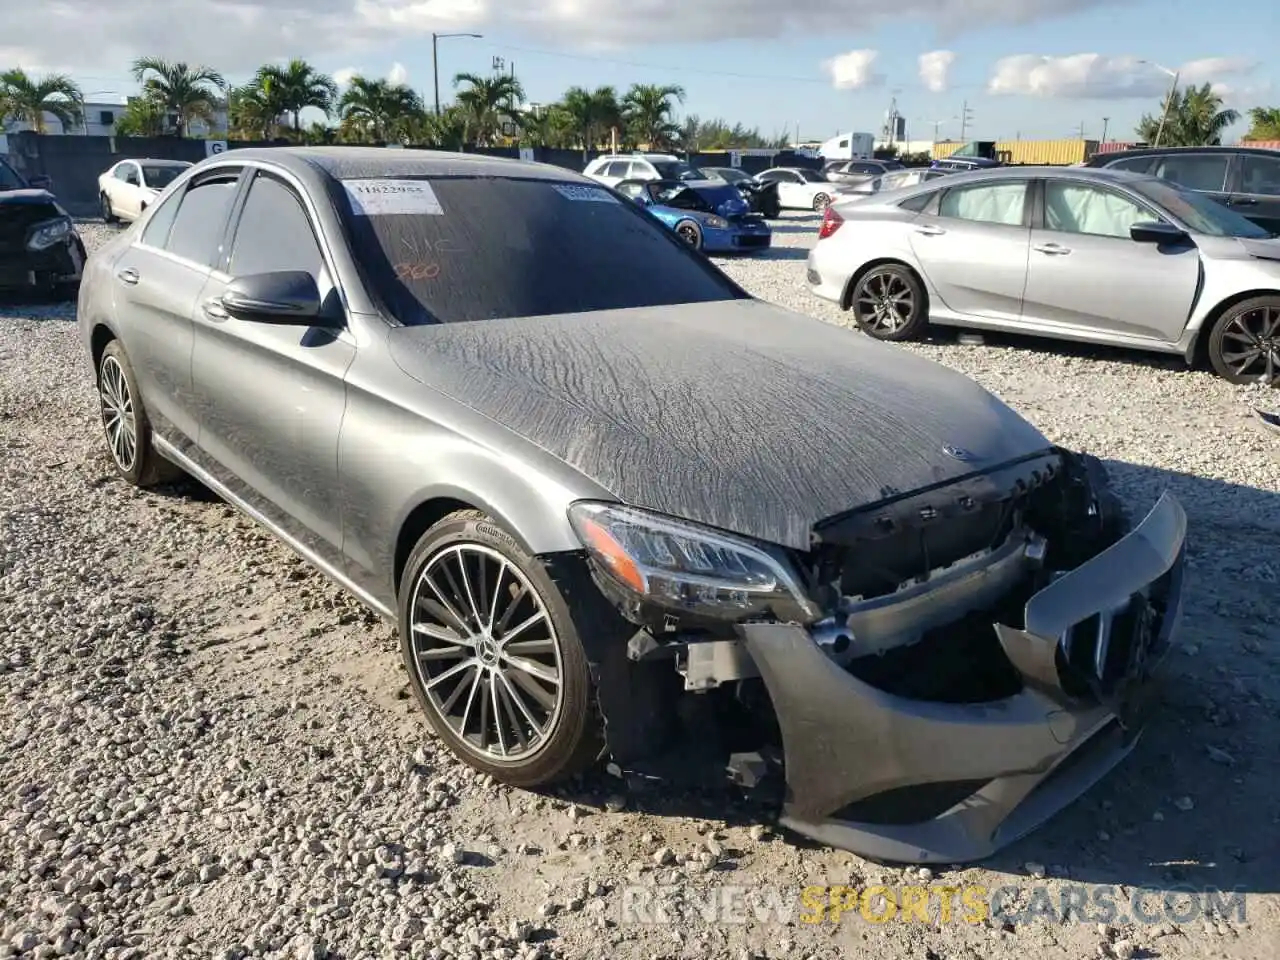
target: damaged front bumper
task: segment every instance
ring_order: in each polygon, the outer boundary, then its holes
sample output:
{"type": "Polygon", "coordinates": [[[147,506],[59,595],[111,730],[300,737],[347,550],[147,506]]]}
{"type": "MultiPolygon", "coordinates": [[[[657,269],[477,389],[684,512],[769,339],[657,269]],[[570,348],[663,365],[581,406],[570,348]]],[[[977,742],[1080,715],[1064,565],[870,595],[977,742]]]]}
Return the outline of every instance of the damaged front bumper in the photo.
{"type": "Polygon", "coordinates": [[[1094,784],[1132,749],[1145,720],[1181,612],[1186,516],[1177,500],[1165,493],[1143,521],[1115,543],[1029,597],[1021,627],[994,624],[1000,648],[1019,676],[1021,691],[998,700],[968,703],[918,699],[888,692],[864,680],[828,656],[808,629],[798,624],[751,623],[737,629],[768,690],[783,738],[787,792],[780,823],[804,836],[878,860],[921,863],[980,860],[1037,827],[1094,784]]]}

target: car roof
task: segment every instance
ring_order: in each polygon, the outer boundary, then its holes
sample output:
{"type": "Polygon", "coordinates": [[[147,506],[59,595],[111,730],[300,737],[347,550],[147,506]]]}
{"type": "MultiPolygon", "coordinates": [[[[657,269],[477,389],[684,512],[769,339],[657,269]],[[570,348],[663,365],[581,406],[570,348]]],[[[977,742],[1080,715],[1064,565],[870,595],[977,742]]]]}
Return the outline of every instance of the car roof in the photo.
{"type": "Polygon", "coordinates": [[[435,150],[391,150],[381,147],[349,146],[283,146],[273,147],[242,148],[201,161],[195,166],[202,170],[223,167],[234,167],[246,162],[277,167],[293,174],[313,188],[319,188],[323,180],[445,176],[534,179],[589,184],[594,182],[574,171],[552,165],[523,160],[435,150]]]}
{"type": "Polygon", "coordinates": [[[191,161],[186,161],[173,159],[141,157],[127,157],[122,159],[117,163],[129,162],[160,166],[171,166],[188,167],[193,165],[191,161]]]}
{"type": "Polygon", "coordinates": [[[1162,155],[1184,153],[1200,153],[1249,154],[1275,157],[1280,155],[1280,151],[1273,148],[1255,147],[1244,145],[1231,146],[1217,145],[1205,145],[1207,146],[1149,147],[1136,147],[1105,153],[1098,153],[1089,159],[1109,160],[1120,157],[1151,155],[1162,155]]]}
{"type": "Polygon", "coordinates": [[[957,172],[946,177],[947,183],[975,183],[979,182],[1023,179],[1029,177],[1044,177],[1065,178],[1118,183],[1123,184],[1156,179],[1146,174],[1107,168],[1071,167],[1044,165],[1015,165],[1011,166],[957,172]]]}

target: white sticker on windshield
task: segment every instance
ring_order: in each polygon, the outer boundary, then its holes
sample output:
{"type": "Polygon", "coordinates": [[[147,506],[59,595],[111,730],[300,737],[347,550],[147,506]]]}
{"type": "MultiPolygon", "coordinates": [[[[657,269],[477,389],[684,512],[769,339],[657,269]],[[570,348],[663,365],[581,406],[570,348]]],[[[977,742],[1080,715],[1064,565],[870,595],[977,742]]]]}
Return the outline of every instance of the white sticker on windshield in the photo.
{"type": "Polygon", "coordinates": [[[358,179],[343,181],[355,214],[365,216],[410,214],[443,215],[444,211],[430,184],[422,180],[394,179],[358,179]]]}
{"type": "Polygon", "coordinates": [[[603,188],[583,185],[565,184],[554,184],[554,189],[569,200],[589,202],[605,202],[618,203],[617,198],[603,188]]]}

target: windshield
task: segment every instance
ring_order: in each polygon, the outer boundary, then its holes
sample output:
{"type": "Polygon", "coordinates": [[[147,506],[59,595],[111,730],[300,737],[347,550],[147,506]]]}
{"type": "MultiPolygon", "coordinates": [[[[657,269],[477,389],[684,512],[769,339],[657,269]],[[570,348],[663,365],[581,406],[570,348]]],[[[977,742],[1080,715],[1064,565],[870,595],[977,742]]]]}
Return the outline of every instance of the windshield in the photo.
{"type": "Polygon", "coordinates": [[[740,170],[731,168],[714,168],[714,172],[722,179],[731,183],[741,182],[752,179],[749,175],[740,170]]]}
{"type": "Polygon", "coordinates": [[[701,171],[687,163],[680,161],[656,161],[652,163],[662,179],[685,180],[695,180],[704,178],[701,171]]]}
{"type": "Polygon", "coordinates": [[[1154,202],[1194,231],[1212,236],[1262,239],[1272,237],[1271,233],[1222,204],[1203,194],[1182,188],[1162,179],[1150,178],[1132,184],[1134,189],[1154,202]]]}
{"type": "Polygon", "coordinates": [[[0,190],[13,190],[24,189],[26,185],[22,178],[4,161],[0,159],[0,190]]]}
{"type": "Polygon", "coordinates": [[[178,176],[185,171],[186,166],[166,165],[142,165],[144,185],[161,191],[178,176]]]}
{"type": "Polygon", "coordinates": [[[829,182],[827,176],[823,173],[816,171],[803,168],[797,168],[796,172],[800,175],[802,179],[808,182],[829,182]]]}
{"type": "Polygon", "coordinates": [[[738,299],[745,295],[715,267],[692,252],[650,214],[597,185],[503,178],[442,177],[346,181],[335,187],[335,199],[350,232],[353,253],[369,285],[397,320],[412,325],[548,315],[738,299]]]}

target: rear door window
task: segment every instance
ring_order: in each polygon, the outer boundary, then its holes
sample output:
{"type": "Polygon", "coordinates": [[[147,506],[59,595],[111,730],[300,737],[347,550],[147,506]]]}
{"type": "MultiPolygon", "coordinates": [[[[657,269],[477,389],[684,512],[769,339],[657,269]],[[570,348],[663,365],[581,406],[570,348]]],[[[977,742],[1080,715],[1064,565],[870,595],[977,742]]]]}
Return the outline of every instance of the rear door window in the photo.
{"type": "Polygon", "coordinates": [[[1241,169],[1239,193],[1272,197],[1280,197],[1280,158],[1274,158],[1258,155],[1242,155],[1241,160],[1241,169]]]}
{"type": "Polygon", "coordinates": [[[227,219],[239,182],[237,171],[200,180],[184,191],[164,247],[170,253],[204,266],[212,266],[219,261],[227,219]]]}
{"type": "Polygon", "coordinates": [[[1162,157],[1154,169],[1155,175],[1190,189],[1208,192],[1222,192],[1225,188],[1229,159],[1229,154],[1189,154],[1181,153],[1162,157]]]}

